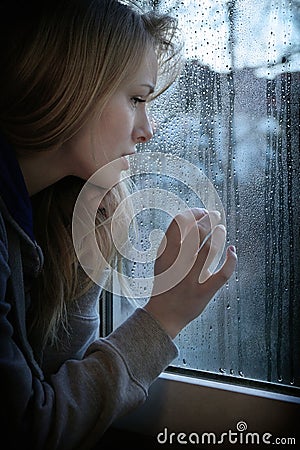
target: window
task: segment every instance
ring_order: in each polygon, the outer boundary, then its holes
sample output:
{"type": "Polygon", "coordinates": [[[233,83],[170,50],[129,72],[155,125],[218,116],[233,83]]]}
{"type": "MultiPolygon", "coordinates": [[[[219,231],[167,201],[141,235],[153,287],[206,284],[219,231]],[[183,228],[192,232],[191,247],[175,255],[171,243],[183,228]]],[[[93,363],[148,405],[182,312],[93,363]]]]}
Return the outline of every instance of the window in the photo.
{"type": "MultiPolygon", "coordinates": [[[[227,242],[236,245],[239,260],[236,273],[214,298],[201,316],[187,327],[176,339],[181,354],[164,375],[165,380],[175,373],[196,380],[209,380],[213,383],[225,381],[246,393],[251,385],[270,393],[285,393],[292,397],[299,397],[300,379],[300,304],[299,300],[300,278],[300,195],[299,172],[300,74],[300,4],[298,0],[254,0],[150,1],[143,2],[148,8],[157,8],[177,16],[186,42],[184,68],[177,82],[151,105],[152,113],[158,124],[154,138],[141,148],[139,152],[159,152],[181,158],[205,173],[221,201],[228,232],[227,242]]],[[[165,174],[162,169],[162,174],[144,174],[133,177],[138,189],[158,188],[170,192],[189,206],[199,206],[199,199],[176,174],[165,174]]],[[[170,220],[169,214],[149,206],[138,211],[137,218],[143,237],[141,246],[148,246],[151,230],[158,228],[164,231],[170,220]]],[[[114,303],[114,327],[132,311],[130,304],[116,296],[114,303]]],[[[151,267],[136,264],[131,270],[146,274],[151,267]]]]}

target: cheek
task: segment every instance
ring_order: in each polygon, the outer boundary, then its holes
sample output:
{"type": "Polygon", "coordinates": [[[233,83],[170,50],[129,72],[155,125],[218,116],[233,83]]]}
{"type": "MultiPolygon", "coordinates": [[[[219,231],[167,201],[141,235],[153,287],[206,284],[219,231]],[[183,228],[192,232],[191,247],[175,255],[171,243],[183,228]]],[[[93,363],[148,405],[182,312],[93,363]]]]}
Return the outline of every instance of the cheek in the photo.
{"type": "Polygon", "coordinates": [[[107,117],[101,120],[97,128],[96,133],[96,138],[98,145],[95,145],[94,149],[99,158],[102,154],[109,158],[110,155],[117,141],[118,129],[118,122],[107,117]]]}
{"type": "Polygon", "coordinates": [[[121,139],[126,139],[131,133],[134,118],[132,109],[130,105],[121,104],[109,110],[104,112],[103,118],[101,121],[99,129],[99,134],[105,137],[106,141],[114,145],[120,143],[121,139]]]}

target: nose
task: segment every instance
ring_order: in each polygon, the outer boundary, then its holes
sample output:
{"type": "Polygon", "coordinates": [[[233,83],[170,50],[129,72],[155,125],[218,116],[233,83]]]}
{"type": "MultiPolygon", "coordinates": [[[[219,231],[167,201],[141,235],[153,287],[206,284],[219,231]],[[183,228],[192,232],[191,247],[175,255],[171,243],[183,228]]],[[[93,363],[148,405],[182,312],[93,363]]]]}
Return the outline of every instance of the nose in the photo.
{"type": "Polygon", "coordinates": [[[134,141],[137,143],[145,143],[150,140],[153,136],[155,129],[155,125],[154,121],[150,118],[147,112],[145,111],[143,115],[138,122],[135,127],[134,132],[134,141]]]}

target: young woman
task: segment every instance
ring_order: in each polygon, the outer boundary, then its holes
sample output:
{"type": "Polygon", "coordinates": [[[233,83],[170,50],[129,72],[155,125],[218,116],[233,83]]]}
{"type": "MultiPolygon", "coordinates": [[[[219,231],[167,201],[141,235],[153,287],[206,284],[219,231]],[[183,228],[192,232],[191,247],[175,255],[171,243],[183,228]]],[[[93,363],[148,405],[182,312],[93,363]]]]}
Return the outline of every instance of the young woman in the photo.
{"type": "MultiPolygon", "coordinates": [[[[118,181],[127,165],[125,156],[134,153],[136,144],[150,140],[154,132],[146,110],[147,101],[170,83],[162,74],[175,74],[176,56],[174,41],[176,22],[171,17],[140,13],[136,8],[114,0],[66,0],[38,1],[1,1],[0,129],[1,133],[0,154],[1,173],[0,186],[0,304],[1,437],[7,448],[54,449],[91,449],[114,420],[145,401],[149,386],[178,354],[173,339],[187,324],[199,315],[216,292],[229,278],[234,271],[236,260],[235,249],[229,246],[223,267],[203,284],[198,283],[199,274],[211,249],[211,239],[200,245],[211,230],[211,214],[201,208],[188,211],[175,217],[166,233],[166,247],[156,260],[153,293],[144,308],[139,308],[118,328],[106,338],[98,338],[99,316],[97,308],[101,288],[90,281],[78,264],[72,243],[71,227],[73,206],[80,189],[93,173],[115,160],[112,176],[118,181]],[[180,250],[180,267],[191,267],[185,278],[167,290],[163,290],[164,277],[160,277],[175,261],[180,250]]],[[[118,183],[103,200],[96,217],[98,246],[109,261],[115,262],[119,257],[110,240],[110,218],[117,205],[126,194],[126,187],[118,183]]],[[[105,188],[106,181],[102,179],[96,189],[105,188]]],[[[216,233],[224,233],[224,228],[216,226],[216,233]]]]}

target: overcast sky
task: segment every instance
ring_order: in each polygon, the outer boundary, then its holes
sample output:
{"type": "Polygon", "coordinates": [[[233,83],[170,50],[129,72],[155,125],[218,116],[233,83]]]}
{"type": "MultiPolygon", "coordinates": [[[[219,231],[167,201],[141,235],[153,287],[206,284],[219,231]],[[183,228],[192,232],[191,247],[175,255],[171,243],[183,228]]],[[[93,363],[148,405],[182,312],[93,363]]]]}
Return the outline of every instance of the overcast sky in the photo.
{"type": "Polygon", "coordinates": [[[185,0],[181,1],[175,0],[162,1],[163,9],[170,10],[174,5],[178,5],[174,11],[178,12],[179,23],[184,35],[186,46],[186,56],[190,58],[197,58],[214,70],[220,72],[227,72],[232,65],[237,69],[248,67],[255,67],[259,76],[273,75],[282,71],[300,71],[300,17],[296,21],[295,12],[295,4],[300,11],[300,0],[234,0],[234,14],[232,18],[233,28],[230,24],[227,0],[185,0]],[[232,35],[234,43],[233,52],[229,41],[232,35]],[[287,63],[281,64],[283,56],[288,59],[287,63]]]}

